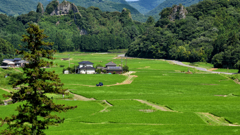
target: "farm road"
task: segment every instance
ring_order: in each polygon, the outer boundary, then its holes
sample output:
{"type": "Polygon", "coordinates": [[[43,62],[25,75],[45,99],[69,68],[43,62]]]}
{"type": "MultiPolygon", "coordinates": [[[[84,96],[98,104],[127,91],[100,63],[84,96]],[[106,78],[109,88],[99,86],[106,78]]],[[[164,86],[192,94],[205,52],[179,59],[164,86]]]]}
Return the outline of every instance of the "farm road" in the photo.
{"type": "MultiPolygon", "coordinates": [[[[231,75],[236,74],[238,73],[233,73],[221,72],[209,71],[205,68],[193,66],[187,65],[179,61],[173,60],[159,59],[150,59],[153,60],[164,60],[172,63],[178,65],[187,67],[194,68],[201,71],[204,71],[217,74],[224,74],[231,75]]],[[[122,54],[118,55],[118,57],[125,57],[125,56],[125,54],[122,54]]],[[[127,58],[137,58],[135,57],[126,57],[127,58]]],[[[142,59],[148,59],[146,58],[139,58],[142,59]]]]}

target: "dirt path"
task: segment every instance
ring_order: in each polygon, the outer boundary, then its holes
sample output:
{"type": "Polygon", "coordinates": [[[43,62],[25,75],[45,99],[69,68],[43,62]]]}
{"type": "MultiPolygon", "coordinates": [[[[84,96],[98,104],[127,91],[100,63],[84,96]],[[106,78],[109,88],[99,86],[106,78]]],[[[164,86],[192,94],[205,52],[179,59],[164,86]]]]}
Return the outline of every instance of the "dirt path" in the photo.
{"type": "Polygon", "coordinates": [[[196,114],[206,123],[213,126],[240,126],[240,125],[232,124],[231,124],[223,118],[221,117],[214,116],[214,115],[209,113],[197,112],[196,114]]]}
{"type": "Polygon", "coordinates": [[[122,83],[118,83],[110,85],[104,85],[107,86],[111,86],[120,85],[131,84],[133,81],[135,77],[139,77],[135,75],[130,75],[133,73],[137,73],[135,71],[131,71],[123,74],[121,75],[128,76],[126,80],[125,79],[122,83]]]}
{"type": "Polygon", "coordinates": [[[138,99],[133,99],[141,103],[146,104],[149,106],[150,106],[158,110],[165,111],[174,112],[174,111],[169,109],[169,108],[162,106],[161,106],[151,103],[150,102],[138,99]]]}
{"type": "Polygon", "coordinates": [[[1,88],[0,86],[0,90],[1,89],[5,91],[10,93],[11,91],[7,89],[1,88]]]}
{"type": "Polygon", "coordinates": [[[87,98],[83,96],[79,95],[69,92],[70,93],[74,95],[74,97],[73,98],[77,100],[84,101],[92,101],[96,99],[92,98],[87,98]]]}
{"type": "Polygon", "coordinates": [[[99,112],[108,112],[107,108],[108,110],[108,108],[114,106],[108,102],[106,101],[108,100],[102,100],[102,101],[105,105],[104,109],[99,112]]]}
{"type": "MultiPolygon", "coordinates": [[[[133,71],[129,71],[131,72],[128,72],[121,75],[127,76],[127,80],[126,78],[123,82],[109,85],[103,85],[105,86],[109,86],[107,87],[111,86],[120,85],[131,84],[133,82],[134,78],[139,77],[135,75],[130,75],[137,72],[133,71]]],[[[73,85],[78,85],[92,87],[98,87],[94,85],[89,85],[77,84],[70,84],[73,85]]]]}

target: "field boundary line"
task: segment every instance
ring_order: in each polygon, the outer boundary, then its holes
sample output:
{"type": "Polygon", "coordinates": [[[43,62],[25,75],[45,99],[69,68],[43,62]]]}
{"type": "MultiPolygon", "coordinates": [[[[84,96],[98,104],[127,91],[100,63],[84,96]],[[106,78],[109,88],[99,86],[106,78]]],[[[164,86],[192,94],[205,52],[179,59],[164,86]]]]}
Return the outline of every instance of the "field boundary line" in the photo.
{"type": "MultiPolygon", "coordinates": [[[[155,126],[162,125],[181,125],[179,124],[168,124],[154,123],[122,123],[108,122],[95,123],[87,122],[79,122],[79,123],[92,125],[96,124],[94,125],[99,125],[110,124],[108,125],[113,124],[117,124],[121,125],[119,124],[130,125],[151,125],[155,126]]],[[[204,124],[183,124],[186,125],[206,125],[204,124]]]]}
{"type": "Polygon", "coordinates": [[[93,98],[89,98],[76,94],[75,94],[69,91],[69,93],[73,94],[75,96],[72,98],[78,100],[83,101],[93,101],[97,100],[93,98]]]}
{"type": "Polygon", "coordinates": [[[0,87],[0,89],[4,90],[5,91],[10,93],[11,91],[7,89],[3,88],[0,87]]]}
{"type": "Polygon", "coordinates": [[[232,124],[227,121],[226,121],[224,117],[219,117],[209,113],[200,112],[196,112],[197,115],[206,123],[213,126],[240,126],[240,125],[232,124]]]}
{"type": "Polygon", "coordinates": [[[166,107],[154,104],[144,100],[138,99],[133,99],[141,103],[145,104],[154,108],[161,111],[175,112],[177,111],[174,111],[166,107]]]}

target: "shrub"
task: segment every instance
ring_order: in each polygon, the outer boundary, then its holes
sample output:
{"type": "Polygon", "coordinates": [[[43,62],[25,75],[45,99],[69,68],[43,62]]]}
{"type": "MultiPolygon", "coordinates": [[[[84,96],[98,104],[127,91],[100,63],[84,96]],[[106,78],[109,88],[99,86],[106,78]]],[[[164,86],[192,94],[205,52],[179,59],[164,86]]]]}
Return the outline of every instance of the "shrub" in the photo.
{"type": "Polygon", "coordinates": [[[103,70],[99,69],[94,70],[99,74],[102,72],[102,71],[103,70]]]}
{"type": "Polygon", "coordinates": [[[123,68],[124,73],[125,72],[129,72],[129,68],[126,64],[123,68]]]}
{"type": "Polygon", "coordinates": [[[1,98],[0,100],[0,105],[5,103],[3,101],[1,98]]]}
{"type": "Polygon", "coordinates": [[[114,71],[113,74],[116,74],[116,71],[114,71]]]}
{"type": "Polygon", "coordinates": [[[64,67],[66,65],[60,65],[60,67],[64,67]]]}
{"type": "Polygon", "coordinates": [[[107,71],[106,70],[102,70],[103,73],[107,73],[107,71]]]}
{"type": "Polygon", "coordinates": [[[98,64],[97,63],[96,68],[99,67],[104,67],[100,64],[98,64]]]}

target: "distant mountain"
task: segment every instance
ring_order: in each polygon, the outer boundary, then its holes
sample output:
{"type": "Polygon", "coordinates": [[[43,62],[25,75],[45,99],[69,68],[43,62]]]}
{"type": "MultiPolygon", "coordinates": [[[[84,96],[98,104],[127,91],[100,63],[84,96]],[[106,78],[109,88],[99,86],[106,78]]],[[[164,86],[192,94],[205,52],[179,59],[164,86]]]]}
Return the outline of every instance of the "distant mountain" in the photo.
{"type": "Polygon", "coordinates": [[[123,8],[126,8],[130,10],[131,12],[131,14],[140,14],[140,12],[136,9],[129,5],[128,4],[125,0],[67,0],[73,3],[78,6],[81,6],[87,8],[91,6],[97,7],[101,9],[103,11],[108,11],[112,12],[113,11],[117,11],[121,12],[123,8]]]}
{"type": "Polygon", "coordinates": [[[44,4],[47,4],[48,2],[48,0],[20,0],[22,1],[18,0],[0,0],[0,13],[7,14],[7,15],[16,16],[26,13],[30,12],[28,11],[36,10],[37,3],[40,2],[44,4]]]}
{"type": "Polygon", "coordinates": [[[167,0],[163,2],[155,8],[147,13],[146,15],[152,16],[156,19],[159,19],[159,14],[164,8],[169,7],[173,7],[171,6],[180,4],[184,5],[186,7],[197,3],[200,1],[198,0],[167,0]]]}
{"type": "MultiPolygon", "coordinates": [[[[107,11],[111,12],[116,11],[122,12],[122,9],[125,8],[129,9],[131,12],[133,19],[139,21],[143,22],[146,21],[147,17],[145,17],[136,9],[131,6],[124,0],[67,0],[70,2],[74,3],[75,5],[87,8],[91,6],[97,7],[101,9],[103,11],[107,11]]],[[[41,2],[46,9],[47,4],[53,0],[50,0],[6,0],[0,0],[0,14],[6,14],[12,16],[17,16],[23,14],[25,14],[31,11],[36,11],[36,8],[38,4],[38,2],[41,2]]],[[[61,2],[64,0],[59,0],[57,1],[61,2]]]]}
{"type": "Polygon", "coordinates": [[[137,9],[140,13],[145,14],[152,10],[160,4],[166,0],[142,0],[136,1],[138,0],[134,1],[136,0],[127,0],[128,4],[137,9]]]}

